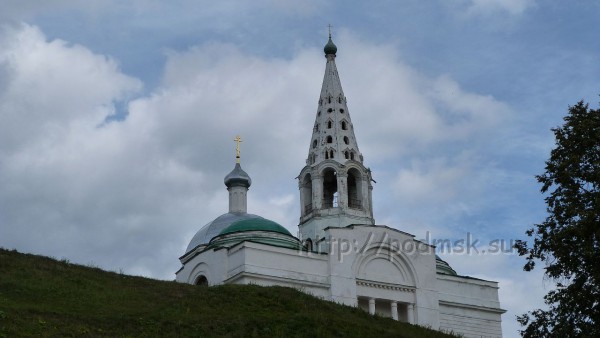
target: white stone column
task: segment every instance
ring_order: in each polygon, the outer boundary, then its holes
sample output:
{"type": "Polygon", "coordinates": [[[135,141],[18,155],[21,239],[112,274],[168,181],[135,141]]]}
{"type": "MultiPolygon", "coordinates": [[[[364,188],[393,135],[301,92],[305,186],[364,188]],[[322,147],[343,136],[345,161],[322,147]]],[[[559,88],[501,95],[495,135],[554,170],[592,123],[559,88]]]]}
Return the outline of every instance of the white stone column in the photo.
{"type": "Polygon", "coordinates": [[[374,315],[375,313],[375,299],[373,298],[369,298],[369,314],[374,315]]]}
{"type": "Polygon", "coordinates": [[[306,196],[305,194],[303,178],[299,178],[298,183],[300,198],[301,217],[305,216],[305,199],[310,196],[306,196]]]}
{"type": "Polygon", "coordinates": [[[398,319],[397,302],[393,301],[391,303],[391,315],[392,319],[397,321],[398,319]]]}
{"type": "Polygon", "coordinates": [[[348,197],[347,174],[345,173],[337,172],[337,181],[338,203],[338,207],[343,208],[347,208],[348,206],[348,197]]]}
{"type": "Polygon", "coordinates": [[[414,319],[414,305],[412,304],[408,304],[407,307],[407,317],[408,323],[415,324],[414,319]]]}
{"type": "Polygon", "coordinates": [[[322,209],[323,193],[323,184],[322,180],[323,178],[320,174],[316,173],[311,173],[312,177],[312,190],[313,208],[316,209],[322,209]]]}

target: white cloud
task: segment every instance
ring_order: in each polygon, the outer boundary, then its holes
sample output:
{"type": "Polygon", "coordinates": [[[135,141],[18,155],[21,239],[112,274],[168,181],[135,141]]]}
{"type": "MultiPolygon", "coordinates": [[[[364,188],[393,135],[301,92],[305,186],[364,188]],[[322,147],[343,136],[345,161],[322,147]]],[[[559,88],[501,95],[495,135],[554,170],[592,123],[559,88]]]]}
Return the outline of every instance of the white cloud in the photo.
{"type": "Polygon", "coordinates": [[[535,0],[467,0],[467,13],[475,15],[478,14],[484,14],[488,15],[498,11],[505,12],[512,15],[519,15],[523,14],[526,10],[535,6],[535,0]]]}
{"type": "Polygon", "coordinates": [[[96,125],[101,124],[105,117],[113,113],[113,103],[127,97],[141,88],[141,83],[137,80],[120,73],[116,62],[110,58],[93,54],[82,46],[70,46],[62,40],[45,41],[43,34],[35,27],[23,25],[19,28],[4,27],[0,44],[0,66],[5,77],[0,104],[3,120],[0,138],[0,152],[21,145],[25,146],[44,134],[46,142],[53,142],[64,137],[63,129],[67,123],[76,128],[77,123],[96,125]]]}
{"type": "Polygon", "coordinates": [[[430,92],[428,94],[429,98],[436,103],[436,109],[441,119],[444,119],[443,130],[439,133],[444,141],[457,139],[464,140],[472,137],[477,134],[486,133],[505,121],[512,115],[510,107],[494,98],[490,95],[483,95],[466,92],[460,88],[459,84],[447,76],[442,76],[429,83],[430,92]]]}
{"type": "Polygon", "coordinates": [[[470,162],[466,154],[456,159],[450,163],[448,158],[433,158],[425,161],[417,159],[413,160],[410,168],[400,169],[395,182],[395,192],[399,199],[400,204],[413,207],[427,204],[448,203],[455,199],[461,191],[461,186],[464,186],[466,180],[471,174],[469,166],[470,162]]]}

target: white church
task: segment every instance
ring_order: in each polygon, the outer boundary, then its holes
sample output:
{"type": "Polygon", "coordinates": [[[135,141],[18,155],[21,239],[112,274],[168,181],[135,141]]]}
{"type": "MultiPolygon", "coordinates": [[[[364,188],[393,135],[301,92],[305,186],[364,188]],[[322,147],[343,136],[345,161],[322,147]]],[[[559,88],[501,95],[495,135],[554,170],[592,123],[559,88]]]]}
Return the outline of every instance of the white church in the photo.
{"type": "Polygon", "coordinates": [[[235,167],[225,178],[224,182],[229,192],[229,212],[218,217],[201,228],[191,240],[184,254],[179,258],[182,266],[176,273],[177,282],[201,285],[238,284],[278,285],[296,288],[321,298],[361,308],[368,312],[402,321],[460,334],[466,337],[501,337],[501,314],[506,311],[500,308],[497,282],[458,275],[448,264],[436,256],[434,246],[415,239],[414,235],[383,225],[376,225],[373,217],[372,196],[372,179],[370,169],[364,166],[335,62],[337,48],[330,38],[325,47],[326,67],[306,163],[298,175],[300,195],[299,239],[295,237],[280,224],[247,212],[247,193],[251,183],[249,175],[241,168],[239,158],[239,137],[235,167]]]}

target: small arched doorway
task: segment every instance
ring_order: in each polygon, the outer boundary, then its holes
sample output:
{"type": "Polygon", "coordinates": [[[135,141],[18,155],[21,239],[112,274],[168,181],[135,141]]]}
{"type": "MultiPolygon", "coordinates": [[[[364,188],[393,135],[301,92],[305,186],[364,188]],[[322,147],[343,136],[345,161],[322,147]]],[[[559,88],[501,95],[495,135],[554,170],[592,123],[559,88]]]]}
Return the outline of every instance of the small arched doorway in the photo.
{"type": "Polygon", "coordinates": [[[204,275],[200,275],[196,280],[196,281],[195,285],[202,286],[208,286],[208,282],[207,278],[204,275]]]}

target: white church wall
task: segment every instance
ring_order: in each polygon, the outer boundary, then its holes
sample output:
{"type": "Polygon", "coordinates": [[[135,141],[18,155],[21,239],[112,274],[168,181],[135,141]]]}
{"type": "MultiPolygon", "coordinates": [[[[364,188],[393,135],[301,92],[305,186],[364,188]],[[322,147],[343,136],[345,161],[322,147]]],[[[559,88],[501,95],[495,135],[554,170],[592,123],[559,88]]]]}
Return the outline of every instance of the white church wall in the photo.
{"type": "Polygon", "coordinates": [[[305,254],[300,254],[298,250],[276,247],[258,243],[246,242],[239,245],[243,248],[245,261],[241,263],[245,265],[244,271],[247,272],[267,275],[319,284],[327,284],[328,271],[326,258],[319,255],[315,255],[309,256],[305,254]]]}
{"type": "Polygon", "coordinates": [[[456,306],[448,306],[440,303],[440,330],[448,332],[453,332],[461,335],[466,338],[491,337],[489,338],[502,337],[501,324],[499,319],[499,315],[485,312],[480,309],[461,308],[456,306]]]}
{"type": "Polygon", "coordinates": [[[457,276],[438,274],[437,278],[440,301],[465,304],[475,306],[500,309],[500,305],[498,295],[498,283],[469,277],[457,276]]]}
{"type": "Polygon", "coordinates": [[[501,337],[501,314],[505,311],[500,308],[498,296],[498,283],[494,282],[471,278],[458,276],[442,275],[438,275],[440,326],[440,330],[450,331],[461,334],[466,337],[501,337]]]}
{"type": "Polygon", "coordinates": [[[422,289],[417,289],[416,292],[415,320],[417,324],[424,326],[430,327],[434,329],[438,329],[440,324],[439,311],[439,304],[437,301],[437,291],[428,290],[422,289]]]}
{"type": "Polygon", "coordinates": [[[230,262],[229,278],[226,283],[267,285],[276,285],[296,288],[313,295],[324,298],[328,298],[329,282],[326,256],[321,255],[302,253],[296,250],[271,246],[263,244],[250,242],[244,242],[230,249],[232,252],[230,262]]]}
{"type": "Polygon", "coordinates": [[[214,285],[221,284],[227,277],[227,258],[225,250],[207,250],[197,255],[188,261],[186,263],[181,270],[178,271],[176,275],[176,281],[191,284],[196,284],[196,282],[200,276],[205,276],[208,281],[209,285],[214,285]]]}

